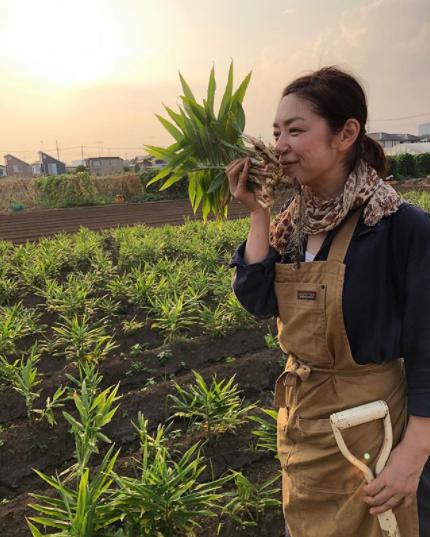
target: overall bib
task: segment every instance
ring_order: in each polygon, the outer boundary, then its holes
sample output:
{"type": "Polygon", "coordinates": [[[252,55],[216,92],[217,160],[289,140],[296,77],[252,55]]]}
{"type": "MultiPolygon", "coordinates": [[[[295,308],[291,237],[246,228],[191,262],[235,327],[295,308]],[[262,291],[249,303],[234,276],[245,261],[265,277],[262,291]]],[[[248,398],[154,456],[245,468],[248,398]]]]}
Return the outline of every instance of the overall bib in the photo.
{"type": "MultiPolygon", "coordinates": [[[[353,360],[345,328],[342,307],[342,297],[345,269],[344,258],[363,207],[352,211],[342,223],[333,239],[327,261],[306,262],[300,265],[276,263],[274,283],[279,312],[277,323],[280,346],[288,356],[285,370],[277,380],[275,388],[275,404],[280,407],[278,415],[278,454],[282,469],[283,511],[291,537],[383,537],[377,517],[369,514],[370,506],[363,501],[362,487],[365,483],[363,474],[340,454],[329,420],[329,414],[381,399],[388,403],[393,427],[393,446],[400,441],[407,422],[403,360],[399,359],[385,363],[360,365],[353,360]]],[[[382,419],[344,430],[342,434],[350,451],[374,470],[384,435],[382,419]]],[[[402,537],[419,537],[417,506],[416,500],[411,508],[401,507],[394,509],[402,537]]]]}

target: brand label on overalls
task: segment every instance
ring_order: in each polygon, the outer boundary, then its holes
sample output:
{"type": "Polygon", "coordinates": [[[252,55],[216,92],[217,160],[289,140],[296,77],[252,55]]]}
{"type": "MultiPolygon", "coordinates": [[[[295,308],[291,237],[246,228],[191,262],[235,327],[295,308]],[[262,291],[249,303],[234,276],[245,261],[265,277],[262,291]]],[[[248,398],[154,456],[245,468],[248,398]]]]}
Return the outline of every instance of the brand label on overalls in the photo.
{"type": "Polygon", "coordinates": [[[315,291],[297,291],[297,298],[300,300],[316,300],[317,294],[315,291]]]}

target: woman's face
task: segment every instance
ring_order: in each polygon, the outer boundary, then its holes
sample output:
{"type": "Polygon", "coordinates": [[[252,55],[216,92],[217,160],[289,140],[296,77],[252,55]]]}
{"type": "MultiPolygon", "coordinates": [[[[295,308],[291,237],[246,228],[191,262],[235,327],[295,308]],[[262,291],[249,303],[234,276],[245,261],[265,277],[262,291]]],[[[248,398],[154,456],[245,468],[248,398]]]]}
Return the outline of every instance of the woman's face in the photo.
{"type": "Polygon", "coordinates": [[[322,187],[334,175],[338,176],[341,168],[340,155],[336,150],[335,137],[331,133],[326,120],[313,112],[309,102],[298,97],[294,94],[289,94],[280,100],[273,127],[276,142],[275,146],[285,174],[292,177],[296,177],[300,184],[311,187],[316,186],[322,187]]]}

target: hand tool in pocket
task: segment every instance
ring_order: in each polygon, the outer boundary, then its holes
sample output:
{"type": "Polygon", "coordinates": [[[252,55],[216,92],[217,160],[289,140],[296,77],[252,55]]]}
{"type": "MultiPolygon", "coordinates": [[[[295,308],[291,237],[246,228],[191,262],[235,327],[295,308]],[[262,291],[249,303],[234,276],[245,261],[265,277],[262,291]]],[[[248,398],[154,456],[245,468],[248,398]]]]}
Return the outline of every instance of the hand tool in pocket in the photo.
{"type": "MultiPolygon", "coordinates": [[[[375,477],[372,471],[368,466],[353,455],[349,450],[342,436],[341,431],[349,428],[375,420],[380,419],[384,419],[384,440],[377,460],[375,472],[378,476],[385,466],[392,448],[393,436],[391,423],[388,406],[385,401],[378,400],[374,402],[362,405],[343,411],[331,414],[330,419],[335,438],[341,452],[347,460],[357,467],[364,473],[366,481],[370,483],[375,477]]],[[[377,515],[382,531],[383,537],[401,537],[396,518],[391,509],[383,513],[377,515]]]]}

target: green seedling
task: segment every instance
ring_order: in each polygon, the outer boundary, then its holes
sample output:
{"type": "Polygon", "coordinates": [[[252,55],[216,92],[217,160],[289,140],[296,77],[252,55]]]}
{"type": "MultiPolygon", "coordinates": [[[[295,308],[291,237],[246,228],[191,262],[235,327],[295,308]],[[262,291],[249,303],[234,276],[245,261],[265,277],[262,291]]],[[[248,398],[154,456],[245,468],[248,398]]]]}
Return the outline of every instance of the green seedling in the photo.
{"type": "Polygon", "coordinates": [[[169,394],[168,397],[175,411],[170,418],[184,418],[198,430],[205,432],[208,437],[215,436],[229,431],[234,432],[238,426],[249,420],[247,414],[254,408],[255,404],[245,405],[238,386],[234,383],[235,377],[220,380],[214,375],[209,386],[198,372],[194,371],[195,383],[184,388],[175,382],[174,385],[178,395],[169,394]]]}
{"type": "Polygon", "coordinates": [[[272,453],[276,455],[277,451],[277,419],[278,411],[271,409],[259,409],[265,414],[265,418],[257,415],[250,416],[250,420],[254,421],[258,425],[257,429],[252,430],[252,434],[257,438],[256,449],[260,451],[272,453]]]}
{"type": "Polygon", "coordinates": [[[0,375],[9,382],[12,388],[16,391],[24,398],[26,406],[28,420],[32,420],[34,411],[33,406],[34,402],[40,395],[40,390],[35,390],[40,383],[38,376],[38,371],[36,364],[39,362],[40,356],[37,351],[37,344],[30,349],[30,354],[25,360],[24,356],[19,360],[15,360],[11,365],[5,357],[0,355],[0,375]]]}
{"type": "Polygon", "coordinates": [[[157,357],[161,365],[164,365],[168,362],[173,359],[173,354],[171,350],[172,349],[166,349],[157,354],[157,357]]]}
{"type": "Polygon", "coordinates": [[[52,399],[48,396],[46,400],[45,408],[41,409],[34,409],[33,412],[37,415],[39,415],[38,421],[46,420],[52,427],[57,424],[55,417],[54,410],[60,408],[64,407],[64,403],[69,399],[69,394],[64,395],[67,391],[67,387],[60,386],[53,395],[52,399]]]}
{"type": "MultiPolygon", "coordinates": [[[[241,472],[232,471],[231,474],[237,490],[225,494],[230,499],[222,510],[222,516],[226,516],[235,522],[238,527],[242,529],[252,527],[258,527],[261,522],[263,514],[268,508],[279,507],[281,503],[279,498],[280,494],[280,487],[272,487],[275,482],[280,480],[280,471],[271,478],[259,485],[252,484],[241,472]]],[[[219,534],[223,524],[218,525],[218,534],[219,534]]]]}

